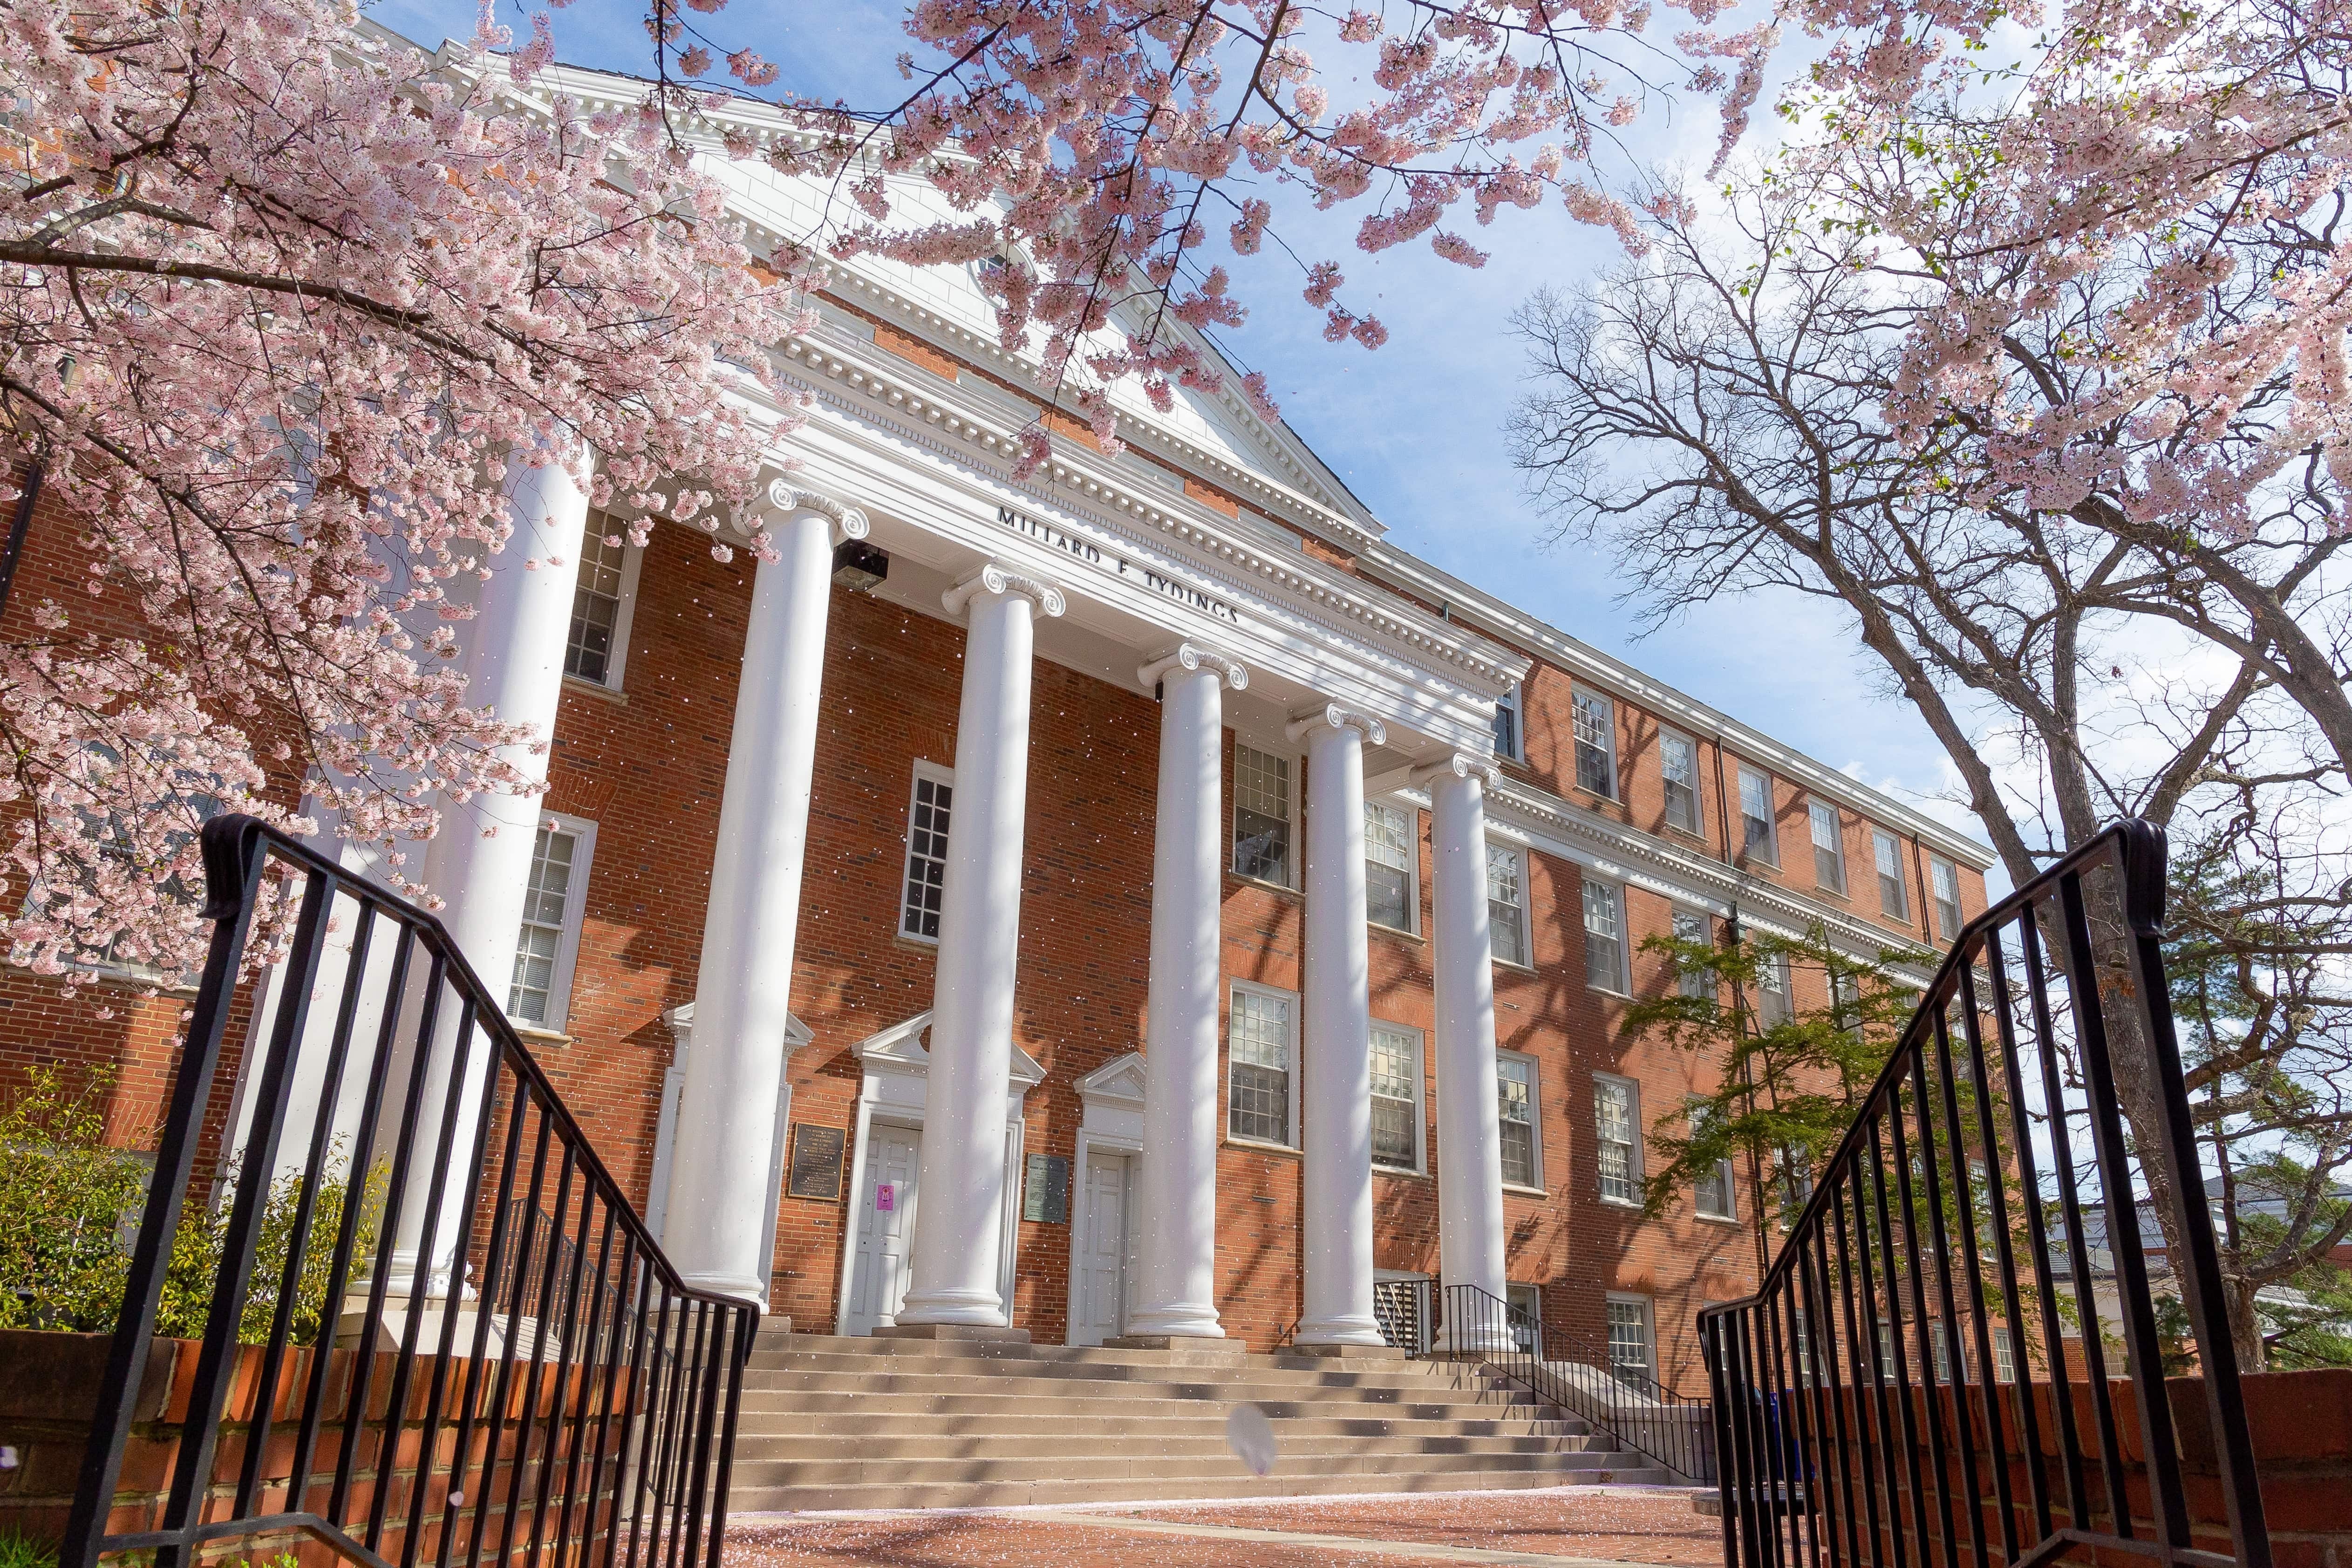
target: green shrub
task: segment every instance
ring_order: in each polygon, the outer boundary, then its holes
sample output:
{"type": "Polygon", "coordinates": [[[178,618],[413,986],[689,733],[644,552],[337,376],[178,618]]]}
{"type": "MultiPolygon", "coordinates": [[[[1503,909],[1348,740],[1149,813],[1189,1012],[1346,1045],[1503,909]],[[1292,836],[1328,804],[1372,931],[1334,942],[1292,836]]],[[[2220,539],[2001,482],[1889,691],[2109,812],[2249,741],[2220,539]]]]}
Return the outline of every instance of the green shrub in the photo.
{"type": "Polygon", "coordinates": [[[58,1548],[55,1543],[40,1542],[14,1529],[0,1530],[0,1568],[56,1568],[58,1561],[58,1548]]]}
{"type": "MultiPolygon", "coordinates": [[[[118,1321],[127,1281],[130,1247],[146,1194],[150,1162],[138,1151],[106,1144],[104,1104],[114,1082],[103,1070],[72,1089],[54,1068],[36,1068],[25,1085],[0,1103],[0,1326],[83,1331],[110,1331],[118,1321]]],[[[173,1240],[154,1329],[160,1336],[200,1337],[224,1255],[234,1190],[225,1184],[215,1203],[191,1193],[173,1240]]],[[[315,1344],[331,1327],[328,1273],[352,1184],[338,1142],[319,1190],[297,1280],[290,1341],[315,1344]]],[[[247,1344],[266,1341],[277,1308],[301,1190],[300,1177],[290,1173],[274,1182],[263,1207],[256,1255],[237,1337],[247,1344]]],[[[352,1269],[365,1268],[380,1227],[385,1177],[378,1163],[362,1183],[352,1269]]]]}

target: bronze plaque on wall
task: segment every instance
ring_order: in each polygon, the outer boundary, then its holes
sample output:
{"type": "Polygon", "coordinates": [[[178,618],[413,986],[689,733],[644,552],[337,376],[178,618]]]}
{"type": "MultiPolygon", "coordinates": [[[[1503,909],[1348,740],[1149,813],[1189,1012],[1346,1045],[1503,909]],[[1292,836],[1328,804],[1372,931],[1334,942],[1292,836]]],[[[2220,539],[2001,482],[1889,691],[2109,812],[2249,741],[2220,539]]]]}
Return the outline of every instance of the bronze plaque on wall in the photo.
{"type": "Polygon", "coordinates": [[[840,1194],[845,1134],[841,1128],[804,1123],[793,1123],[787,1191],[790,1197],[837,1201],[840,1194]]]}

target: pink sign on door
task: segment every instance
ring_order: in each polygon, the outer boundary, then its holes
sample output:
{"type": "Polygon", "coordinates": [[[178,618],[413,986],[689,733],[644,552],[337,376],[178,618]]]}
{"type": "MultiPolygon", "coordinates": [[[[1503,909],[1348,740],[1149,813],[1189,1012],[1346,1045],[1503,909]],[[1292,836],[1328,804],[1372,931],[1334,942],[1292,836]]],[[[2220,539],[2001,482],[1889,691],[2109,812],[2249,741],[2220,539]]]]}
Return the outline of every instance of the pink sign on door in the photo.
{"type": "Polygon", "coordinates": [[[895,1184],[877,1184],[876,1191],[876,1206],[878,1211],[888,1212],[895,1210],[895,1184]]]}

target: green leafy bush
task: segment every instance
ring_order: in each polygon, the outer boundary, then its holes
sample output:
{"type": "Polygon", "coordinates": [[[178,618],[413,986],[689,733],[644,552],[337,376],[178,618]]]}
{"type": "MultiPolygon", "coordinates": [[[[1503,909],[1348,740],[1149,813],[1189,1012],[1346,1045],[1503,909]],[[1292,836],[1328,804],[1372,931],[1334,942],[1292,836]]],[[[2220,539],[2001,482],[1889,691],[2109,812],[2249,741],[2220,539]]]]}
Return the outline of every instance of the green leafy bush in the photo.
{"type": "MultiPolygon", "coordinates": [[[[87,1331],[111,1331],[120,1314],[128,1276],[129,1247],[147,1192],[149,1162],[139,1151],[106,1145],[104,1105],[113,1079],[97,1072],[75,1090],[54,1069],[38,1068],[0,1110],[0,1326],[87,1331]]],[[[234,1192],[225,1185],[215,1203],[191,1193],[173,1237],[155,1325],[159,1336],[200,1337],[224,1257],[234,1192]]],[[[296,1283],[289,1339],[295,1344],[317,1343],[331,1328],[332,1313],[327,1296],[332,1253],[352,1188],[339,1142],[319,1186],[296,1283]]],[[[278,1306],[301,1194],[301,1178],[290,1173],[275,1181],[265,1203],[238,1338],[248,1344],[267,1340],[278,1306]]],[[[380,1163],[362,1180],[352,1268],[362,1271],[374,1252],[385,1183],[380,1163]]]]}

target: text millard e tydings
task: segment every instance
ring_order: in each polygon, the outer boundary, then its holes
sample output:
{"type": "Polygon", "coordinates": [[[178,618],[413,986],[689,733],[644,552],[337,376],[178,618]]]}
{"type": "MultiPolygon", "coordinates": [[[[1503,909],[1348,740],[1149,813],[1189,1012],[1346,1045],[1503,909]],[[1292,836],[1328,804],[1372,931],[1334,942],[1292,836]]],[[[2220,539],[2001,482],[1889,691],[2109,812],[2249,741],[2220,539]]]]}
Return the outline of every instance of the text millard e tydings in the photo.
{"type": "Polygon", "coordinates": [[[996,520],[1003,525],[1108,573],[1140,583],[1153,592],[1161,594],[1220,620],[1238,626],[1241,616],[1236,607],[1109,552],[1083,538],[1073,535],[1005,507],[999,507],[996,520]]]}

